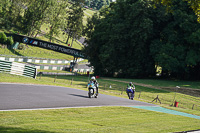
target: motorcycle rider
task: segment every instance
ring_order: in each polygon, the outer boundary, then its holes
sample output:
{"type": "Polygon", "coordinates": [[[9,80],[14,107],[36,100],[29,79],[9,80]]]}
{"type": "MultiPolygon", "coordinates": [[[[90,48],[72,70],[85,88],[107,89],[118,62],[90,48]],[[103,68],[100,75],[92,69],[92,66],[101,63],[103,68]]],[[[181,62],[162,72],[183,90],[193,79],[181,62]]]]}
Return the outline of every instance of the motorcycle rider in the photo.
{"type": "Polygon", "coordinates": [[[98,96],[98,84],[99,84],[94,76],[92,76],[90,82],[93,82],[96,88],[96,96],[98,96]]]}
{"type": "Polygon", "coordinates": [[[129,93],[131,92],[134,96],[135,91],[135,87],[131,81],[127,86],[126,92],[129,97],[129,93]],[[130,90],[130,88],[131,88],[131,89],[130,90]]]}

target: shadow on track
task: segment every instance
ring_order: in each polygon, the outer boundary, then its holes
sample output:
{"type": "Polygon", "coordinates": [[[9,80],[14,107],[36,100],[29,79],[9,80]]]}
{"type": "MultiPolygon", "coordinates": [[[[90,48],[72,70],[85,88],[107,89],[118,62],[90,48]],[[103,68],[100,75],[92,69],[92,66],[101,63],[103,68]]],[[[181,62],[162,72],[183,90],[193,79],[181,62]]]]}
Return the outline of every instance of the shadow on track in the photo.
{"type": "Polygon", "coordinates": [[[79,97],[88,98],[88,96],[75,94],[68,94],[70,95],[79,97]]]}

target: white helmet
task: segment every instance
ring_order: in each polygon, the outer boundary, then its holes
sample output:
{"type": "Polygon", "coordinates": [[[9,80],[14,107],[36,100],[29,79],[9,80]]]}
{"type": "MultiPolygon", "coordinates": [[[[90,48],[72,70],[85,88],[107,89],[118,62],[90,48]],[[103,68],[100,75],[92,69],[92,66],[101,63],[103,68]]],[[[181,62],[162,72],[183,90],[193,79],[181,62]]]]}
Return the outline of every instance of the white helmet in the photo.
{"type": "Polygon", "coordinates": [[[91,80],[94,81],[95,79],[94,75],[92,78],[91,76],[91,80]]]}

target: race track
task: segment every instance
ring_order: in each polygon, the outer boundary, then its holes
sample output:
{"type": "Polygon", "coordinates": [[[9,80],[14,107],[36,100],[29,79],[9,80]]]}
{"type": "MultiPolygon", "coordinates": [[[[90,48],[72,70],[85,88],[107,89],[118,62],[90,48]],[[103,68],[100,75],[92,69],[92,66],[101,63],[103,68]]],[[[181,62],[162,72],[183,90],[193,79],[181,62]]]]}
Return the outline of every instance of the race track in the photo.
{"type": "Polygon", "coordinates": [[[33,109],[54,108],[59,108],[76,107],[80,107],[101,106],[155,106],[157,105],[127,99],[101,94],[100,93],[98,98],[88,98],[88,92],[83,90],[74,89],[70,88],[53,86],[41,85],[34,85],[18,84],[4,83],[0,83],[0,110],[8,110],[29,109],[33,109]]]}

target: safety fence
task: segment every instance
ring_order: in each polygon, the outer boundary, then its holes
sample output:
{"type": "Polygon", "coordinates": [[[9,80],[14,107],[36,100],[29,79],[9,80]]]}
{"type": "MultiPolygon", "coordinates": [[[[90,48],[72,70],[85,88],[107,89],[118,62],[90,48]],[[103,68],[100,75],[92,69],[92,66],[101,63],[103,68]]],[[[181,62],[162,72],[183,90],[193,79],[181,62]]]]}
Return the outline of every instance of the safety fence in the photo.
{"type": "MultiPolygon", "coordinates": [[[[46,64],[66,64],[74,61],[70,60],[72,61],[64,60],[54,59],[38,58],[33,57],[17,56],[12,56],[0,55],[0,60],[8,61],[13,62],[18,62],[33,63],[37,63],[39,64],[32,65],[36,67],[35,68],[42,70],[67,70],[65,69],[69,67],[65,65],[56,66],[50,65],[39,65],[40,62],[42,64],[48,63],[46,64]]],[[[90,72],[94,71],[91,69],[74,69],[73,72],[77,72],[86,73],[89,71],[90,72]]],[[[77,62],[80,62],[84,60],[85,59],[79,58],[81,59],[77,59],[77,62]]],[[[85,63],[87,63],[86,61],[85,63]]]]}
{"type": "MultiPolygon", "coordinates": [[[[66,65],[62,66],[34,66],[38,69],[43,70],[65,70],[70,67],[68,66],[64,66],[66,65]]],[[[70,72],[75,72],[80,73],[87,74],[87,72],[93,72],[93,69],[74,69],[70,72]]]]}
{"type": "MultiPolygon", "coordinates": [[[[32,57],[20,56],[13,56],[9,55],[8,57],[8,55],[4,55],[0,54],[0,60],[5,60],[9,61],[22,62],[37,63],[42,63],[57,64],[66,64],[72,62],[73,62],[73,60],[69,61],[70,60],[53,59],[41,58],[32,57]]],[[[79,58],[81,59],[77,59],[77,62],[80,62],[84,60],[85,59],[79,58]]]]}
{"type": "Polygon", "coordinates": [[[34,66],[38,69],[43,70],[65,70],[66,68],[66,66],[46,66],[40,65],[42,66],[34,66]]]}
{"type": "MultiPolygon", "coordinates": [[[[2,57],[0,57],[0,60],[5,60],[10,61],[14,62],[13,61],[17,62],[21,62],[36,63],[42,63],[57,64],[66,64],[72,62],[72,61],[65,60],[53,59],[45,59],[41,58],[27,57],[23,56],[17,57],[19,56],[14,57],[10,57],[4,56],[4,58],[1,54],[2,57]]],[[[85,59],[80,58],[82,59],[78,59],[77,62],[79,62],[85,59]]]]}
{"type": "Polygon", "coordinates": [[[86,73],[90,72],[93,72],[93,69],[74,69],[73,72],[82,73],[88,74],[86,73]]]}
{"type": "Polygon", "coordinates": [[[27,77],[36,78],[37,70],[34,66],[31,66],[20,63],[12,62],[10,61],[0,60],[0,72],[8,73],[16,75],[24,76],[27,77]]]}

